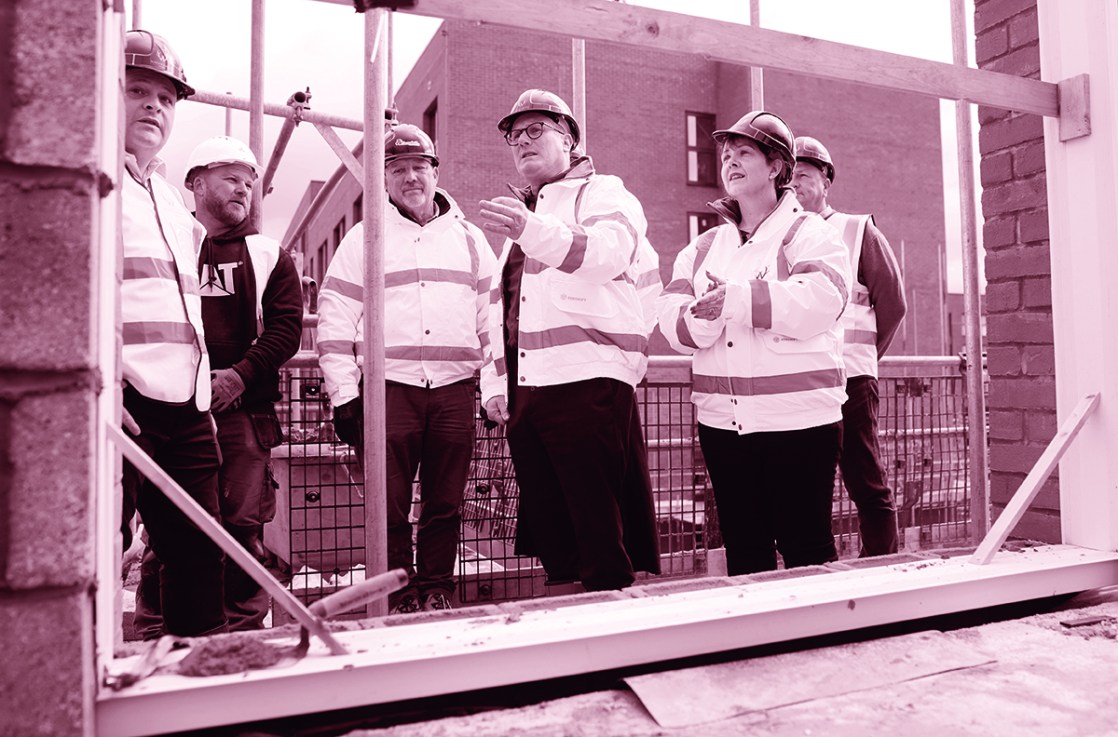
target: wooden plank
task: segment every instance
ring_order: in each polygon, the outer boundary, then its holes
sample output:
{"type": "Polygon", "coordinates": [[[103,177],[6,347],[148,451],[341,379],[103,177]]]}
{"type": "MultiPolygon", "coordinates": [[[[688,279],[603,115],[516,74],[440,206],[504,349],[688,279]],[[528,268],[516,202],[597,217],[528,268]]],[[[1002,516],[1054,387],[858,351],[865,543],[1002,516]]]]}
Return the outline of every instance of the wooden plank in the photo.
{"type": "Polygon", "coordinates": [[[1058,95],[1060,111],[1059,118],[1059,136],[1061,142],[1090,135],[1091,131],[1089,76],[1085,74],[1080,74],[1068,79],[1063,80],[1058,83],[1058,95]]]}
{"type": "Polygon", "coordinates": [[[972,557],[974,563],[982,565],[989,563],[1039,492],[1041,487],[1051,474],[1098,403],[1099,394],[1090,394],[1082,399],[1076,408],[1061,426],[986,536],[972,557]]]}
{"type": "MultiPolygon", "coordinates": [[[[401,12],[629,44],[699,56],[709,60],[774,69],[946,99],[962,100],[997,108],[1048,116],[1058,116],[1057,86],[1053,83],[922,59],[724,21],[719,21],[603,0],[418,0],[412,8],[401,8],[401,12]]],[[[352,6],[352,0],[318,0],[322,2],[352,6]]]]}
{"type": "Polygon", "coordinates": [[[316,642],[305,659],[287,668],[202,678],[156,674],[126,691],[101,693],[96,712],[96,733],[101,737],[131,737],[359,706],[373,705],[592,672],[713,653],[1091,589],[1118,583],[1118,554],[1064,546],[1047,546],[1000,554],[991,566],[974,566],[965,556],[803,577],[733,585],[653,595],[615,591],[616,600],[601,602],[599,593],[586,595],[592,602],[539,610],[507,604],[470,619],[417,617],[414,623],[337,633],[351,653],[330,658],[316,642]]]}

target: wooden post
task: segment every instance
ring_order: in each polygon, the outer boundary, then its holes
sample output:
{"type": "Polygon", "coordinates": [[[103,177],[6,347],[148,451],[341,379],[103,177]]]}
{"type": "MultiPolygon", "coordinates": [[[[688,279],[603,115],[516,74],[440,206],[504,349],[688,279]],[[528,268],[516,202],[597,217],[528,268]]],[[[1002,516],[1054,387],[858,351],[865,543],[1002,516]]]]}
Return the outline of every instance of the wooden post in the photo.
{"type": "MultiPolygon", "coordinates": [[[[363,344],[363,391],[364,445],[363,451],[366,578],[387,571],[386,522],[386,464],[384,320],[384,209],[387,197],[384,186],[384,114],[386,98],[386,78],[385,9],[365,11],[364,145],[363,156],[364,178],[363,214],[365,260],[363,344]]],[[[367,603],[367,616],[382,616],[388,612],[385,600],[378,599],[367,603]]]]}
{"type": "MultiPolygon", "coordinates": [[[[1118,458],[1114,440],[1118,435],[1118,301],[1114,297],[1118,263],[1118,221],[1113,212],[1118,199],[1118,13],[1118,3],[1093,0],[1038,0],[1041,78],[1059,84],[1085,74],[1089,81],[1089,134],[1061,141],[1061,119],[1054,117],[1044,120],[1056,381],[1057,415],[1062,426],[1082,396],[1099,393],[1100,404],[1060,463],[1060,511],[1063,542],[1103,550],[1118,550],[1118,458]]],[[[1061,114],[1084,102],[1084,94],[1071,99],[1060,95],[1061,114]]]]}

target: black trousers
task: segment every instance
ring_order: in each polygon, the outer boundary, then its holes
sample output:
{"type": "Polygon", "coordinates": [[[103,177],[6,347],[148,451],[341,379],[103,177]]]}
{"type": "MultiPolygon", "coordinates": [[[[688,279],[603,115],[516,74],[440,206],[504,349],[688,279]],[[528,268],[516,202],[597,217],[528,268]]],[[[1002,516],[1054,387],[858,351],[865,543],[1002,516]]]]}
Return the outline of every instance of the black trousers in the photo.
{"type": "Polygon", "coordinates": [[[857,376],[848,379],[846,388],[848,399],[842,408],[843,418],[843,432],[840,468],[844,485],[858,512],[861,544],[860,557],[892,554],[898,551],[897,516],[893,494],[886,482],[880,459],[878,440],[878,421],[879,395],[877,379],[871,376],[857,376]]]}
{"type": "MultiPolygon", "coordinates": [[[[195,636],[225,631],[227,626],[223,603],[224,580],[223,573],[224,553],[203,533],[153,484],[130,463],[125,460],[122,477],[125,515],[138,508],[148,534],[149,546],[162,564],[159,570],[160,607],[166,633],[182,636],[195,636]]],[[[124,406],[140,426],[141,434],[134,439],[140,447],[215,519],[220,519],[218,474],[220,463],[215,432],[208,412],[199,412],[191,402],[183,405],[169,404],[144,397],[129,386],[123,392],[124,406]]]]}
{"type": "Polygon", "coordinates": [[[389,598],[394,605],[413,586],[421,597],[439,591],[449,596],[455,588],[454,567],[458,550],[462,502],[473,452],[476,427],[475,418],[476,382],[469,380],[431,389],[390,382],[386,384],[387,491],[387,555],[389,569],[404,568],[411,576],[411,586],[389,598]],[[416,532],[413,567],[412,525],[409,519],[412,503],[413,482],[418,471],[421,507],[416,532]]]}
{"type": "MultiPolygon", "coordinates": [[[[541,387],[513,387],[507,436],[520,493],[518,551],[538,556],[550,581],[580,580],[587,590],[623,589],[634,581],[634,566],[625,547],[625,513],[622,506],[627,494],[635,496],[630,472],[641,469],[631,465],[635,443],[643,449],[633,388],[615,379],[598,378],[565,384],[541,387]]],[[[651,484],[644,466],[643,496],[651,507],[651,484]]]]}
{"type": "Polygon", "coordinates": [[[699,439],[714,493],[726,550],[728,574],[737,575],[777,569],[776,550],[780,552],[786,568],[826,563],[838,559],[831,525],[833,488],[840,446],[841,429],[839,422],[806,429],[745,434],[699,425],[699,439]]]}

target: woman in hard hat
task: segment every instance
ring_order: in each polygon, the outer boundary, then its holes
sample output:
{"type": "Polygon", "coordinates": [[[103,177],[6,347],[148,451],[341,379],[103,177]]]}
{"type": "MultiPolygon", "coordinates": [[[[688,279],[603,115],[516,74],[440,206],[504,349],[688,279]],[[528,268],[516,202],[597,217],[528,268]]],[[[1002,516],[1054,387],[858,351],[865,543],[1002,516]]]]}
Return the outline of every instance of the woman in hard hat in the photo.
{"type": "Polygon", "coordinates": [[[841,435],[841,407],[846,397],[839,317],[847,301],[850,282],[849,258],[837,232],[815,214],[806,212],[788,186],[795,165],[793,135],[783,120],[767,111],[753,111],[713,136],[720,147],[722,184],[728,196],[710,205],[726,222],[698,236],[677,256],[671,281],[657,302],[660,329],[675,349],[694,355],[692,400],[696,407],[700,442],[714,492],[730,575],[776,569],[778,550],[786,567],[821,564],[838,558],[831,529],[831,500],[841,435]]]}

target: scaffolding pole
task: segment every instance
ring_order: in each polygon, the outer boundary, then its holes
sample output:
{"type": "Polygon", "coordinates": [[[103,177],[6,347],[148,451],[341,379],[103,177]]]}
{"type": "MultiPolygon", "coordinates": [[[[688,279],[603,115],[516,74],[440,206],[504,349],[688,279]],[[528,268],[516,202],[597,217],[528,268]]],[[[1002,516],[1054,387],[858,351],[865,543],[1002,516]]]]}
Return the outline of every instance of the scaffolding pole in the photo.
{"type": "MultiPolygon", "coordinates": [[[[264,108],[264,35],[265,25],[264,0],[253,0],[251,16],[251,61],[249,127],[249,147],[258,162],[264,162],[264,137],[263,130],[264,108]]],[[[261,228],[263,221],[263,213],[262,209],[263,195],[262,188],[256,187],[252,193],[252,218],[257,229],[261,228]]]]}
{"type": "MultiPolygon", "coordinates": [[[[970,102],[955,101],[960,203],[960,214],[964,284],[964,321],[966,326],[965,345],[967,360],[965,365],[967,389],[971,518],[971,539],[976,544],[986,536],[989,524],[989,493],[987,481],[987,456],[986,407],[983,378],[984,364],[982,348],[977,236],[976,232],[975,185],[970,102]]],[[[964,0],[951,0],[953,58],[955,65],[968,67],[966,23],[964,0]]]]}
{"type": "MultiPolygon", "coordinates": [[[[750,66],[750,84],[751,106],[752,110],[764,110],[764,79],[763,68],[758,66],[750,66]]],[[[759,0],[750,0],[750,25],[754,27],[760,27],[760,11],[759,0]]]]}
{"type": "MultiPolygon", "coordinates": [[[[363,147],[364,184],[363,209],[365,263],[363,332],[363,400],[364,434],[363,461],[365,498],[364,503],[366,578],[387,571],[386,522],[386,464],[384,312],[384,211],[387,197],[384,186],[384,150],[381,144],[384,134],[384,110],[386,106],[386,11],[381,8],[365,11],[364,141],[374,143],[363,147]]],[[[371,617],[387,614],[386,600],[378,599],[367,604],[366,614],[371,617]]]]}

